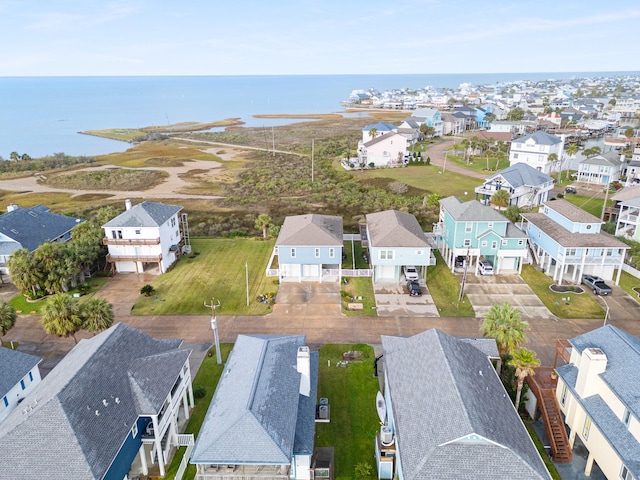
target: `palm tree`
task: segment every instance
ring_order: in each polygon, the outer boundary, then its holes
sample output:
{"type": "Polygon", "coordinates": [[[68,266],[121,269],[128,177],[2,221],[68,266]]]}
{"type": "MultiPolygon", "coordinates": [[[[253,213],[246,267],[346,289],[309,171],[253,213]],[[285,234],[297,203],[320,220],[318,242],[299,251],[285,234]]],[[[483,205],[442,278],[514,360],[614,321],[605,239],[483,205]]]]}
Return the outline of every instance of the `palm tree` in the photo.
{"type": "Polygon", "coordinates": [[[35,261],[34,256],[26,249],[21,249],[13,252],[11,256],[7,262],[7,266],[10,272],[14,284],[25,294],[30,290],[34,298],[35,298],[42,276],[40,267],[35,261]]]}
{"type": "Polygon", "coordinates": [[[370,139],[372,140],[376,137],[377,133],[377,128],[373,127],[368,132],[370,139]]]}
{"type": "Polygon", "coordinates": [[[108,328],[113,324],[114,314],[112,305],[103,298],[93,297],[80,304],[80,314],[82,318],[82,328],[88,331],[95,333],[99,332],[108,328]]]}
{"type": "MultiPolygon", "coordinates": [[[[568,154],[571,159],[574,159],[578,152],[578,147],[576,143],[571,143],[567,145],[566,150],[567,156],[568,154]]],[[[561,168],[560,177],[560,181],[562,181],[562,170],[561,168]]],[[[567,168],[568,172],[569,168],[567,168]]]]}
{"type": "Polygon", "coordinates": [[[15,324],[17,316],[16,312],[12,305],[7,302],[3,300],[0,300],[0,332],[3,337],[15,324]]]}
{"type": "Polygon", "coordinates": [[[267,239],[267,230],[270,225],[272,221],[271,217],[267,214],[260,214],[255,221],[254,227],[257,229],[261,229],[263,234],[263,239],[267,239]]]}
{"type": "MultiPolygon", "coordinates": [[[[514,352],[526,341],[526,331],[529,327],[529,323],[521,318],[521,311],[512,307],[506,302],[501,305],[494,304],[485,315],[485,319],[481,326],[481,331],[484,336],[495,338],[498,350],[501,357],[514,352]]],[[[497,369],[499,374],[501,366],[501,361],[499,361],[497,369]]]]}
{"type": "Polygon", "coordinates": [[[510,195],[507,190],[501,189],[496,192],[491,198],[491,203],[495,206],[499,208],[504,208],[508,206],[510,201],[510,195]]]}
{"type": "Polygon", "coordinates": [[[527,376],[533,376],[535,373],[534,368],[540,365],[540,360],[536,357],[536,353],[525,348],[520,348],[518,351],[513,353],[509,365],[515,367],[517,380],[517,390],[515,402],[514,401],[517,410],[520,403],[520,399],[524,381],[527,376]]]}
{"type": "Polygon", "coordinates": [[[20,155],[16,151],[12,151],[10,154],[10,160],[12,161],[16,161],[16,162],[20,159],[20,155]]]}
{"type": "Polygon", "coordinates": [[[80,314],[80,308],[78,302],[74,298],[67,294],[58,294],[48,300],[43,307],[41,321],[46,333],[66,337],[72,336],[77,345],[77,339],[74,335],[82,328],[83,320],[80,314]]]}

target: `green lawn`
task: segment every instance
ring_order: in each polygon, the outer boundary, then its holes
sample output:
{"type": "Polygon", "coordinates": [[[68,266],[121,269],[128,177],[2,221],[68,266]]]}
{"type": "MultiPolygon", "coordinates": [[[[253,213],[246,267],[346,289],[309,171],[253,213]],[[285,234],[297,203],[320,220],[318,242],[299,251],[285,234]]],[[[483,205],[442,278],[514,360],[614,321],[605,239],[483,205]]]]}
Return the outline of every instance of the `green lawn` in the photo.
{"type": "Polygon", "coordinates": [[[640,302],[640,279],[635,277],[628,273],[623,271],[621,274],[619,286],[635,300],[640,302]],[[634,288],[638,290],[633,291],[634,288]]]}
{"type": "Polygon", "coordinates": [[[350,277],[346,279],[348,283],[346,284],[343,283],[341,290],[351,297],[355,298],[354,303],[363,303],[363,310],[351,311],[347,310],[348,303],[350,303],[351,299],[341,295],[342,301],[342,310],[344,314],[353,316],[353,315],[376,316],[377,314],[375,307],[376,306],[372,283],[372,279],[369,277],[350,277]],[[357,297],[363,297],[360,299],[357,297]]]}
{"type": "MultiPolygon", "coordinates": [[[[210,356],[205,356],[203,361],[192,383],[194,390],[199,386],[203,386],[206,390],[206,394],[203,398],[195,399],[195,405],[184,433],[192,433],[197,436],[199,432],[220,377],[224,368],[224,364],[234,344],[221,344],[221,353],[223,361],[223,365],[218,366],[214,346],[209,350],[210,356]]],[[[174,479],[185,451],[186,447],[181,447],[177,452],[173,459],[165,477],[167,480],[174,479]]],[[[189,465],[182,479],[194,479],[196,472],[196,467],[193,465],[189,465]]]]}
{"type": "Polygon", "coordinates": [[[376,394],[379,388],[378,379],[373,377],[373,369],[374,353],[373,348],[367,345],[347,345],[331,344],[320,347],[318,396],[327,398],[330,405],[330,423],[316,423],[316,447],[334,447],[335,457],[335,480],[350,480],[355,478],[355,466],[360,463],[368,463],[375,473],[375,461],[373,457],[375,435],[379,427],[379,419],[377,415],[375,402],[376,394]],[[350,363],[344,368],[337,367],[337,362],[342,359],[342,353],[352,350],[362,351],[362,363],[350,363]]]}
{"type": "Polygon", "coordinates": [[[502,170],[510,166],[510,164],[508,156],[502,156],[498,162],[498,158],[494,155],[470,156],[470,163],[467,163],[465,157],[451,154],[447,154],[447,162],[451,162],[457,165],[476,172],[485,173],[489,176],[492,172],[502,170]]]}
{"type": "Polygon", "coordinates": [[[549,288],[554,282],[550,277],[529,265],[523,265],[522,277],[551,312],[553,314],[560,318],[582,318],[586,319],[599,318],[604,318],[604,310],[602,306],[596,302],[586,290],[582,294],[572,293],[558,293],[554,292],[549,288]]]}
{"type": "Polygon", "coordinates": [[[192,251],[199,253],[193,258],[184,255],[177,264],[168,272],[157,277],[152,284],[156,290],[155,296],[147,297],[141,296],[132,309],[133,315],[206,315],[208,311],[203,304],[206,300],[208,304],[213,296],[222,303],[218,313],[222,315],[263,315],[270,312],[271,306],[257,302],[257,295],[276,292],[277,288],[277,277],[266,277],[265,270],[274,246],[274,240],[263,241],[259,239],[237,238],[228,239],[210,238],[192,239],[192,251]],[[248,265],[249,297],[250,306],[245,305],[247,301],[245,261],[248,265]]]}
{"type": "Polygon", "coordinates": [[[439,252],[434,252],[436,257],[437,265],[428,267],[427,284],[429,290],[438,309],[440,316],[445,317],[475,317],[475,313],[466,295],[463,298],[461,302],[458,301],[460,290],[460,285],[456,276],[452,273],[445,263],[439,252]]]}
{"type": "MultiPolygon", "coordinates": [[[[598,218],[601,218],[604,200],[603,198],[591,197],[582,196],[582,195],[567,194],[565,197],[566,200],[575,205],[590,213],[598,218]]],[[[612,201],[607,201],[611,206],[612,201]]]]}
{"type": "MultiPolygon", "coordinates": [[[[13,306],[16,311],[22,314],[29,314],[31,313],[40,314],[43,307],[48,297],[35,302],[28,302],[26,298],[20,293],[12,298],[9,303],[13,306]]],[[[83,295],[80,299],[92,297],[94,293],[102,287],[108,280],[106,277],[96,277],[87,279],[85,283],[89,284],[91,288],[89,292],[83,295]]],[[[77,288],[69,290],[68,294],[73,294],[79,292],[77,288]]]]}

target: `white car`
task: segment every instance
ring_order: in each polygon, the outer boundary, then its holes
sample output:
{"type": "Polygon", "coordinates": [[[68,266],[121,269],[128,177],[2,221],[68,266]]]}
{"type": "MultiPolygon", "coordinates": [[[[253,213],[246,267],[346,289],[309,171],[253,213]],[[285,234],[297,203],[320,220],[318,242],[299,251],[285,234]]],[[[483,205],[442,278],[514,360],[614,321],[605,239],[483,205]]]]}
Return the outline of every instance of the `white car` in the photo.
{"type": "Polygon", "coordinates": [[[403,269],[406,281],[418,281],[420,277],[417,268],[414,266],[404,266],[403,269]]]}

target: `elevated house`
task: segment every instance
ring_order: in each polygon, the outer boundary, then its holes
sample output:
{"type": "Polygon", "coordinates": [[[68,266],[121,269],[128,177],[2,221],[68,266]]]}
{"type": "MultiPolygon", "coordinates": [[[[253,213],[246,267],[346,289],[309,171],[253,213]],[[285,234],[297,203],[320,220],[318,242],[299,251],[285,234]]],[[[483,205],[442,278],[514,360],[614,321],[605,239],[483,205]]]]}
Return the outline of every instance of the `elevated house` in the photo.
{"type": "Polygon", "coordinates": [[[278,256],[278,269],[277,273],[281,281],[337,281],[341,276],[341,271],[343,240],[343,226],[342,217],[317,214],[308,214],[286,217],[279,233],[269,264],[273,263],[274,258],[278,256]]]}
{"type": "Polygon", "coordinates": [[[402,165],[404,161],[404,156],[407,151],[407,138],[399,133],[392,132],[384,135],[380,135],[371,140],[359,142],[357,152],[359,165],[363,167],[371,166],[376,167],[381,167],[398,165],[402,165]]]}
{"type": "Polygon", "coordinates": [[[24,398],[40,383],[41,379],[39,368],[42,359],[32,355],[0,346],[0,364],[2,367],[2,375],[0,375],[0,396],[2,400],[0,403],[0,422],[9,415],[24,398]]]}
{"type": "Polygon", "coordinates": [[[398,127],[394,125],[384,122],[377,122],[379,123],[369,124],[362,128],[362,142],[365,143],[384,135],[397,132],[398,127]]]}
{"type": "Polygon", "coordinates": [[[597,155],[584,159],[579,163],[576,181],[590,184],[605,185],[620,180],[623,169],[627,166],[624,162],[624,156],[614,151],[597,155]]]}
{"type": "Polygon", "coordinates": [[[308,480],[312,478],[312,458],[314,445],[318,370],[318,354],[309,350],[302,335],[239,335],[225,366],[225,371],[219,382],[192,452],[190,462],[197,467],[196,480],[226,480],[293,479],[308,480]]]}
{"type": "Polygon", "coordinates": [[[161,340],[153,338],[123,323],[119,323],[92,338],[81,340],[0,425],[0,448],[2,452],[2,472],[10,472],[11,479],[24,480],[39,478],[54,480],[124,479],[130,476],[149,475],[149,464],[157,464],[160,475],[164,476],[171,452],[178,446],[178,424],[189,418],[189,410],[194,406],[189,360],[191,350],[180,348],[182,340],[161,340]]]}
{"type": "Polygon", "coordinates": [[[550,475],[494,369],[491,359],[499,358],[494,339],[456,338],[434,328],[411,337],[382,336],[384,372],[384,390],[378,405],[382,426],[375,440],[376,461],[379,479],[442,479],[446,478],[467,479],[549,479],[550,475]]]}
{"type": "Polygon", "coordinates": [[[562,163],[562,159],[564,144],[563,139],[549,134],[542,131],[537,131],[512,141],[509,159],[511,165],[518,163],[525,163],[534,168],[546,174],[560,170],[562,163]],[[551,156],[555,154],[555,158],[551,156]]]}
{"type": "Polygon", "coordinates": [[[36,205],[30,208],[19,207],[12,203],[7,209],[6,213],[0,215],[0,272],[5,274],[9,273],[6,264],[11,255],[17,250],[25,248],[30,252],[34,251],[42,244],[48,242],[65,242],[70,240],[73,227],[85,220],[49,212],[49,207],[40,204],[36,205]]]}
{"type": "Polygon", "coordinates": [[[601,220],[563,199],[545,203],[538,213],[525,213],[521,215],[527,222],[526,229],[532,251],[538,264],[546,274],[552,277],[555,282],[561,283],[566,280],[579,285],[584,274],[595,275],[611,281],[617,269],[615,283],[618,284],[628,246],[611,235],[601,231],[601,220]]]}
{"type": "Polygon", "coordinates": [[[115,271],[119,273],[133,272],[138,273],[149,271],[149,266],[157,266],[158,272],[163,273],[178,259],[185,241],[180,225],[186,231],[186,215],[180,216],[181,206],[146,201],[133,206],[129,200],[125,201],[126,208],[124,212],[103,225],[105,235],[103,242],[108,248],[107,260],[115,271]]]}
{"type": "Polygon", "coordinates": [[[538,206],[547,201],[549,197],[549,193],[553,188],[553,178],[530,166],[524,163],[517,163],[499,172],[488,177],[483,185],[475,188],[476,199],[484,205],[490,205],[492,196],[499,190],[506,190],[510,196],[509,205],[513,205],[521,208],[530,208],[538,206]]]}
{"type": "Polygon", "coordinates": [[[446,263],[453,273],[456,265],[466,261],[470,272],[478,273],[479,260],[485,260],[491,263],[495,274],[521,272],[523,263],[527,256],[527,236],[504,216],[491,207],[486,206],[475,200],[464,202],[452,196],[439,201],[440,207],[439,221],[434,227],[438,247],[446,263]]]}
{"type": "Polygon", "coordinates": [[[638,191],[637,196],[630,198],[627,200],[623,200],[618,203],[619,212],[617,218],[615,237],[620,236],[638,241],[640,241],[640,230],[638,226],[640,222],[640,191],[638,191]]]}
{"type": "Polygon", "coordinates": [[[589,451],[584,474],[589,477],[595,463],[607,479],[634,480],[640,478],[640,369],[640,339],[612,325],[607,325],[569,340],[566,350],[566,364],[556,368],[558,381],[555,393],[569,431],[569,442],[573,448],[581,444],[589,451]]]}
{"type": "Polygon", "coordinates": [[[419,122],[420,124],[424,123],[428,126],[434,129],[434,136],[443,136],[443,124],[441,112],[439,110],[427,108],[421,108],[414,110],[412,116],[420,119],[419,122]]]}
{"type": "Polygon", "coordinates": [[[371,263],[373,268],[373,282],[399,282],[402,277],[402,266],[416,266],[422,279],[426,279],[426,270],[429,265],[435,265],[435,259],[430,245],[426,238],[423,230],[414,215],[394,210],[389,210],[366,215],[366,232],[371,263]]]}

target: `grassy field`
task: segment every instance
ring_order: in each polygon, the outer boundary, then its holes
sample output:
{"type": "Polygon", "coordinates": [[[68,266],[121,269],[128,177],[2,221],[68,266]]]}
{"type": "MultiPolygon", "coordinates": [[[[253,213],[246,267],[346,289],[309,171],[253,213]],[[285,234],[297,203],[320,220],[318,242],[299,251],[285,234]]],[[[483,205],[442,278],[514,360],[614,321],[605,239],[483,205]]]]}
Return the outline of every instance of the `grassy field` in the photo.
{"type": "Polygon", "coordinates": [[[343,295],[341,300],[342,304],[342,310],[344,314],[353,316],[354,315],[374,316],[378,314],[375,309],[376,304],[373,289],[371,277],[356,277],[352,278],[347,278],[347,284],[342,284],[342,291],[346,293],[349,297],[354,298],[356,303],[363,303],[363,310],[349,311],[347,307],[351,300],[343,295]]]}
{"type": "Polygon", "coordinates": [[[270,312],[271,306],[257,302],[257,295],[276,292],[277,288],[273,278],[265,276],[265,270],[274,245],[274,240],[264,241],[257,239],[234,238],[230,239],[196,238],[192,240],[192,250],[199,254],[193,258],[185,256],[168,272],[156,278],[153,283],[156,292],[154,296],[148,297],[141,296],[132,309],[132,315],[203,315],[208,313],[203,305],[204,301],[210,302],[211,296],[222,303],[218,312],[222,315],[263,315],[270,312]],[[246,306],[246,290],[245,261],[248,265],[249,291],[250,306],[246,306]]]}
{"type": "Polygon", "coordinates": [[[87,171],[76,172],[50,177],[46,182],[47,184],[57,188],[78,189],[114,190],[125,191],[142,191],[150,189],[160,184],[168,177],[168,173],[154,170],[138,170],[115,168],[110,168],[105,170],[87,171]]]}
{"type": "Polygon", "coordinates": [[[485,174],[488,176],[494,172],[507,168],[510,164],[508,156],[503,156],[499,159],[494,155],[484,156],[471,156],[468,164],[462,155],[457,155],[447,154],[447,161],[468,169],[485,174]]]}
{"type": "Polygon", "coordinates": [[[334,447],[335,457],[335,480],[349,480],[356,478],[354,471],[356,464],[367,463],[375,470],[373,454],[373,443],[379,424],[375,403],[376,392],[379,388],[378,379],[372,376],[374,356],[373,348],[367,345],[349,345],[332,344],[321,346],[320,351],[318,396],[329,398],[331,423],[316,423],[316,447],[334,447]],[[341,360],[344,352],[353,350],[362,351],[362,363],[350,363],[344,368],[337,367],[336,363],[341,360]]]}
{"type": "Polygon", "coordinates": [[[591,319],[604,318],[604,310],[585,290],[582,294],[573,293],[558,293],[554,292],[549,288],[554,282],[550,277],[532,267],[531,265],[523,265],[522,277],[551,312],[553,314],[560,318],[578,318],[591,319]],[[570,300],[562,300],[569,298],[570,300]]]}
{"type": "MultiPolygon", "coordinates": [[[[575,205],[590,213],[598,218],[601,217],[604,200],[603,198],[582,196],[583,195],[567,194],[565,197],[566,200],[575,205]]],[[[613,202],[609,201],[608,203],[610,204],[613,202]]]]}
{"type": "Polygon", "coordinates": [[[640,279],[635,277],[628,273],[623,271],[621,274],[619,286],[635,300],[640,302],[640,279]]]}
{"type": "Polygon", "coordinates": [[[427,285],[441,317],[474,317],[475,313],[466,295],[463,298],[461,302],[458,301],[460,290],[460,285],[456,276],[450,270],[439,253],[435,251],[437,265],[428,267],[427,280],[427,285]]]}

